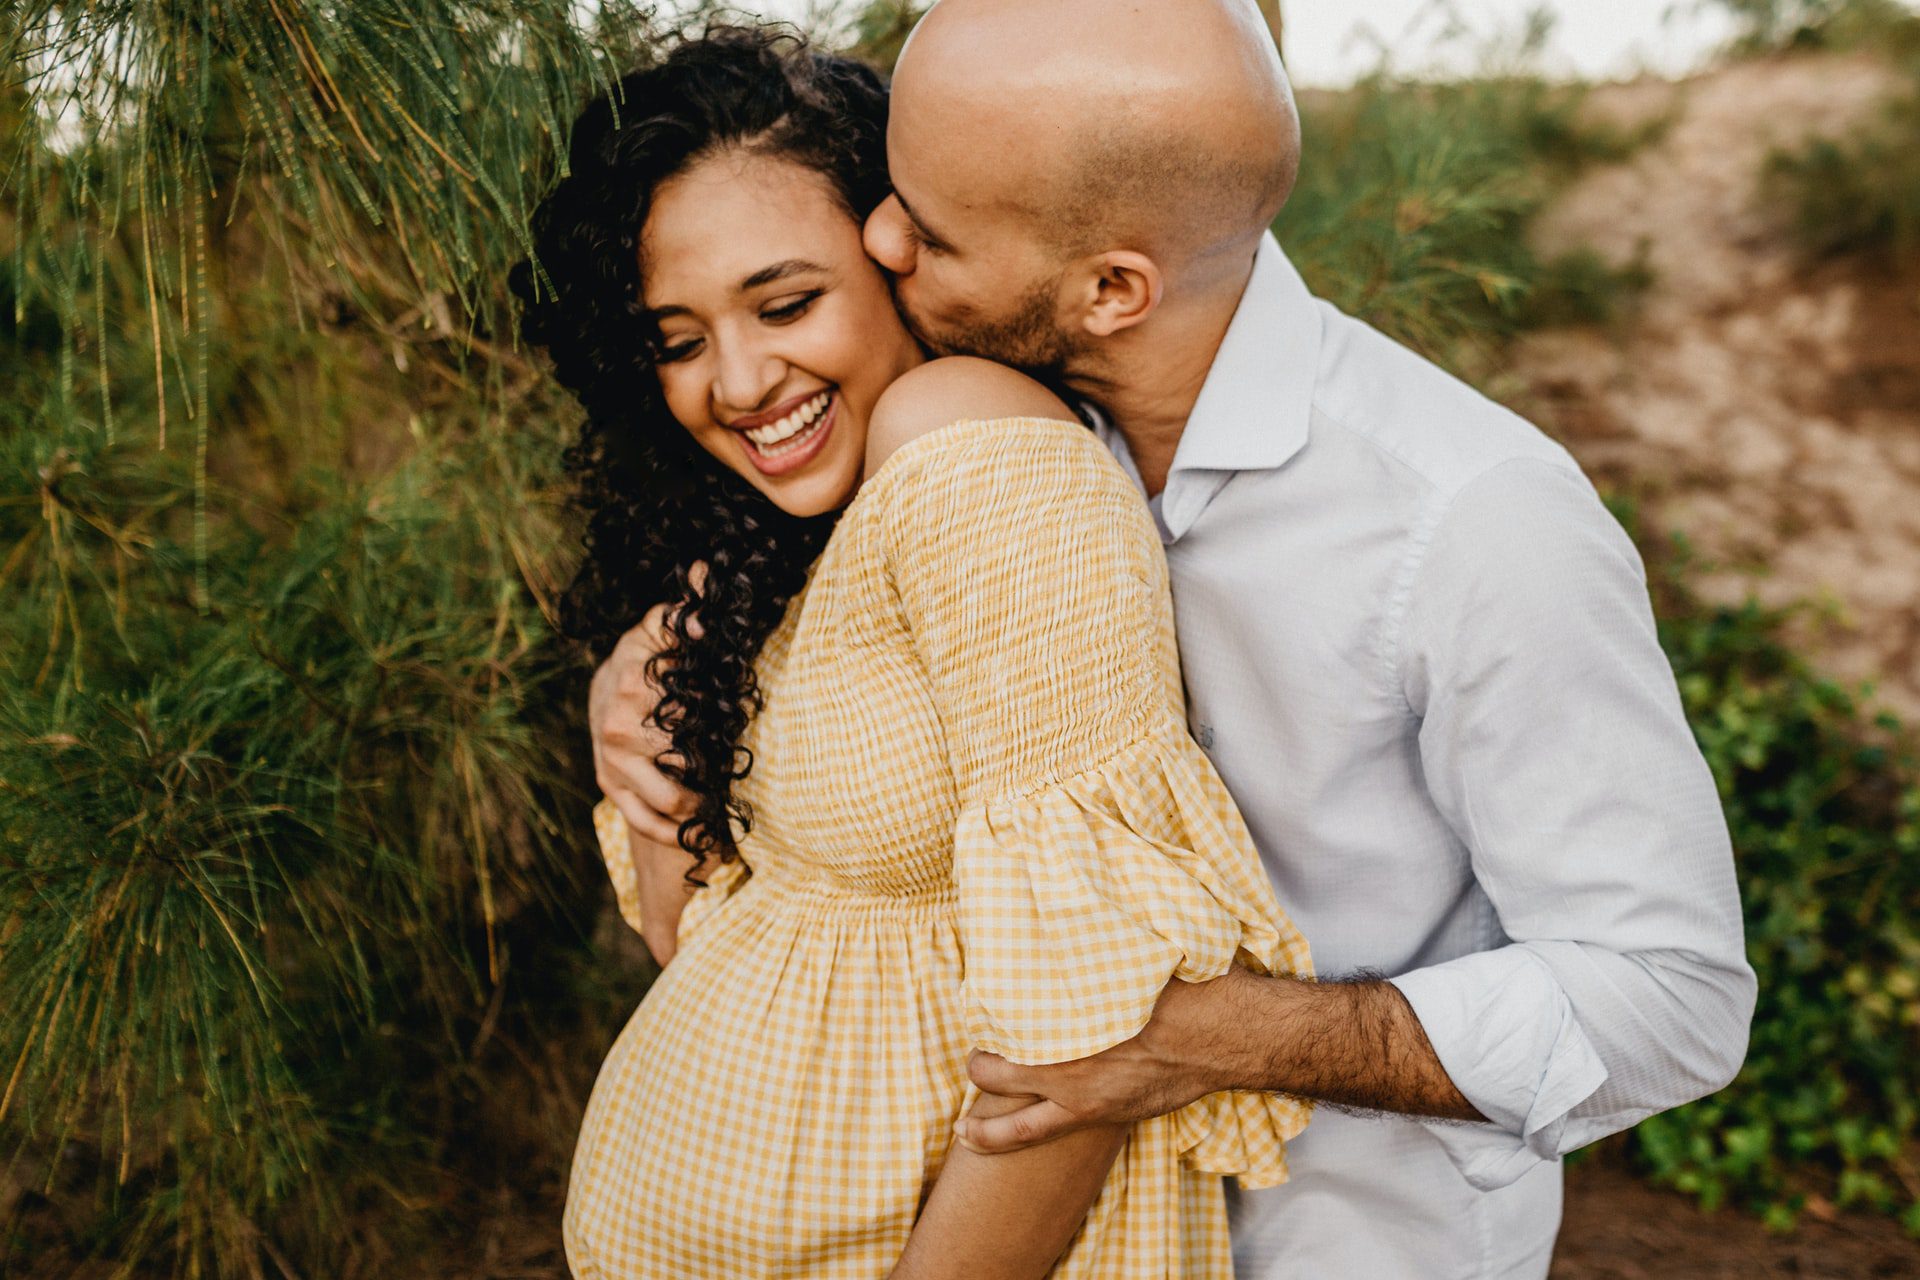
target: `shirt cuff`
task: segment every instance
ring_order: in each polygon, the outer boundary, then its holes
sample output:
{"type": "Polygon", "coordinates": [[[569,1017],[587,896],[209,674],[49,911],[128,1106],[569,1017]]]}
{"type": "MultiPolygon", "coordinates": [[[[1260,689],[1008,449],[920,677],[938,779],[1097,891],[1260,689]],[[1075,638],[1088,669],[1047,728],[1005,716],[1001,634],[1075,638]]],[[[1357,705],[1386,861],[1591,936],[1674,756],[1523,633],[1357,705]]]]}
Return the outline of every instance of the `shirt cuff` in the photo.
{"type": "Polygon", "coordinates": [[[1541,1162],[1559,1157],[1570,1111],[1597,1091],[1609,1073],[1576,1017],[1571,1002],[1548,966],[1523,945],[1515,944],[1410,972],[1390,980],[1411,1004],[1439,1060],[1458,1089],[1490,1123],[1425,1122],[1464,1178],[1479,1191],[1507,1186],[1541,1162]]]}

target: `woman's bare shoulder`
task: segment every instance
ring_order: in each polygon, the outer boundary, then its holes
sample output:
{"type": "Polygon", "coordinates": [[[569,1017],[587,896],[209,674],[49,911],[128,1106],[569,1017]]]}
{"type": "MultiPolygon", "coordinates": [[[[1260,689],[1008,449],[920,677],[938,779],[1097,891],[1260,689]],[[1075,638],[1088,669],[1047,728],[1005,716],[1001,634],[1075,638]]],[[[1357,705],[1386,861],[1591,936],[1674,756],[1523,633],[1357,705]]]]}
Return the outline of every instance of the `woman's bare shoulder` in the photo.
{"type": "Polygon", "coordinates": [[[1068,406],[1042,384],[1011,367],[975,357],[945,357],[920,365],[893,382],[877,400],[868,429],[866,449],[866,474],[871,476],[896,449],[913,439],[961,420],[1004,417],[1032,417],[1076,420],[1068,406]]]}

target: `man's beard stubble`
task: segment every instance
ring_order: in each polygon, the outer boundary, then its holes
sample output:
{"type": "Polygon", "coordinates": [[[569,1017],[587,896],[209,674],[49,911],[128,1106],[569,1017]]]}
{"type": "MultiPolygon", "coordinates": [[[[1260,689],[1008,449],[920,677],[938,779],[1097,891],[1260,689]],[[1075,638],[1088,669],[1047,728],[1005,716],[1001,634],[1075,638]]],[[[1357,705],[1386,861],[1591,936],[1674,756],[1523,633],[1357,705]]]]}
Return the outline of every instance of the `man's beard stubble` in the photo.
{"type": "Polygon", "coordinates": [[[1057,324],[1054,311],[1058,281],[1043,283],[1026,292],[1004,316],[991,320],[975,319],[958,322],[937,334],[924,329],[900,302],[896,281],[890,280],[896,306],[910,334],[934,356],[965,355],[992,360],[1015,368],[1054,388],[1063,387],[1069,364],[1081,349],[1057,324]]]}

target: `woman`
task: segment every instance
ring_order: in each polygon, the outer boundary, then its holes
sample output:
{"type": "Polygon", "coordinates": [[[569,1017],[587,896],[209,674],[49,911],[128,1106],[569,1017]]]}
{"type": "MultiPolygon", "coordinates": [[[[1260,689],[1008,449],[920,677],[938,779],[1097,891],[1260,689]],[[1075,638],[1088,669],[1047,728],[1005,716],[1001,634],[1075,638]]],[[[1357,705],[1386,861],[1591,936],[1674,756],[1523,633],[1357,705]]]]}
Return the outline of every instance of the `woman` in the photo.
{"type": "MultiPolygon", "coordinates": [[[[678,951],[608,1055],[582,1124],[564,1218],[569,1260],[580,1280],[666,1276],[1229,1276],[1221,1174],[1264,1186],[1284,1178],[1284,1143],[1305,1121],[1303,1104],[1264,1095],[1218,1095],[1127,1131],[1089,1130],[1019,1154],[987,1157],[950,1145],[974,1047],[1028,1062],[1082,1058],[1136,1034],[1169,978],[1213,978],[1237,960],[1262,970],[1305,970],[1305,947],[1281,914],[1225,788],[1185,732],[1163,554],[1139,494],[1064,404],[1020,374],[976,360],[926,362],[893,310],[885,278],[862,251],[861,221],[884,196],[885,93],[871,71],[759,30],[714,31],[624,82],[621,103],[592,105],[575,128],[570,174],[536,215],[536,253],[548,279],[516,272],[528,330],[590,415],[573,459],[590,513],[587,561],[569,596],[567,627],[603,651],[653,603],[673,604],[659,718],[699,810],[680,833],[707,878],[679,923],[678,951]]],[[[594,815],[623,915],[645,933],[651,926],[623,821],[604,801],[594,815]]]]}

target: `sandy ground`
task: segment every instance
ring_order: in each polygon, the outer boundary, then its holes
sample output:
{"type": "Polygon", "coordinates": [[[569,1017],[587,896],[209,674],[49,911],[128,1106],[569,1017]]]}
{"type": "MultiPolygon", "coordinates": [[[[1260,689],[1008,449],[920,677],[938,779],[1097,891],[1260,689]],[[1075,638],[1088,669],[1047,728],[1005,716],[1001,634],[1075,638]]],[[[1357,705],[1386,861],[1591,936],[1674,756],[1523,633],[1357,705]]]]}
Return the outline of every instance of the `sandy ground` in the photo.
{"type": "Polygon", "coordinates": [[[1844,130],[1874,110],[1898,81],[1871,59],[1828,55],[1747,62],[1679,84],[1649,81],[1598,89],[1589,108],[1621,120],[1672,115],[1667,133],[1627,161],[1590,172],[1543,214],[1535,229],[1539,249],[1550,254],[1588,245],[1619,266],[1641,258],[1655,277],[1636,314],[1614,328],[1549,331],[1523,339],[1513,357],[1521,407],[1568,443],[1589,470],[1638,496],[1652,527],[1679,530],[1715,566],[1702,583],[1709,597],[1735,601],[1751,591],[1770,604],[1808,598],[1831,605],[1830,618],[1808,636],[1821,667],[1848,682],[1876,680],[1885,706],[1920,721],[1920,278],[1857,261],[1810,262],[1790,243],[1783,212],[1763,203],[1757,183],[1769,151],[1844,130]]]}

